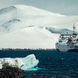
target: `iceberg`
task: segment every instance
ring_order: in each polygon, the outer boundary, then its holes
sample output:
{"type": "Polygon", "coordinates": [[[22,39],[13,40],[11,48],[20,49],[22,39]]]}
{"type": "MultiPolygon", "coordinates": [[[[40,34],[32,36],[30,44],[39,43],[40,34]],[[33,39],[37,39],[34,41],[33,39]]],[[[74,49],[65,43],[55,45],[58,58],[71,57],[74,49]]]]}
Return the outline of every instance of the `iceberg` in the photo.
{"type": "Polygon", "coordinates": [[[29,55],[27,57],[23,58],[22,57],[22,61],[24,64],[25,65],[20,68],[24,70],[25,68],[25,70],[28,69],[29,69],[37,66],[39,62],[39,60],[37,60],[34,54],[29,55]]]}
{"type": "Polygon", "coordinates": [[[38,65],[39,61],[40,60],[37,60],[34,54],[31,54],[23,58],[0,58],[0,69],[2,69],[4,64],[8,64],[9,66],[16,67],[20,68],[24,70],[35,67],[38,65]]]}

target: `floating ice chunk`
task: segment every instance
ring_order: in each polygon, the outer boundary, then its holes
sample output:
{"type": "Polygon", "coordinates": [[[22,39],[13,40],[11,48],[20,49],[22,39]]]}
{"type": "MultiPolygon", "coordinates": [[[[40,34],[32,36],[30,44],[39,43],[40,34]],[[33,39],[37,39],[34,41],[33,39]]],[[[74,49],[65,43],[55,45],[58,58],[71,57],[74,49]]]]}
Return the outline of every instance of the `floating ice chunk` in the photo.
{"type": "Polygon", "coordinates": [[[34,54],[30,54],[32,55],[29,55],[24,58],[1,58],[0,61],[0,69],[2,69],[2,67],[4,64],[8,64],[10,66],[14,67],[18,67],[24,70],[29,69],[27,68],[32,68],[36,66],[37,66],[37,65],[39,62],[36,58],[34,54]]]}
{"type": "Polygon", "coordinates": [[[39,61],[40,60],[37,60],[34,54],[30,54],[32,55],[29,55],[26,57],[22,59],[22,60],[24,64],[24,66],[20,69],[24,69],[24,70],[35,67],[38,65],[39,61]]]}
{"type": "Polygon", "coordinates": [[[8,64],[10,66],[15,67],[19,67],[19,68],[25,64],[23,63],[21,58],[1,58],[0,61],[0,70],[4,64],[8,64]]]}

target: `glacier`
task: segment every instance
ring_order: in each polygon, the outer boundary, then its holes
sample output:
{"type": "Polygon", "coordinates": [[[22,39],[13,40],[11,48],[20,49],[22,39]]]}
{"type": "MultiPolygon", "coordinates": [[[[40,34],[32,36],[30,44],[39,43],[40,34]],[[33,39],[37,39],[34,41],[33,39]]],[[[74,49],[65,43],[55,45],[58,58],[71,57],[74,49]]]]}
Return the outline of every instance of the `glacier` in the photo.
{"type": "Polygon", "coordinates": [[[7,64],[8,65],[13,67],[17,67],[22,69],[23,70],[28,70],[29,68],[33,68],[37,66],[39,62],[38,58],[37,60],[34,54],[31,54],[23,58],[0,58],[0,69],[2,69],[3,65],[7,64]]]}
{"type": "MultiPolygon", "coordinates": [[[[13,6],[7,7],[0,10],[0,45],[1,43],[0,49],[5,48],[15,48],[13,49],[19,48],[36,49],[42,48],[43,49],[55,49],[55,44],[58,40],[59,34],[66,31],[69,32],[71,32],[72,31],[73,23],[77,23],[75,24],[78,25],[78,16],[70,16],[62,15],[58,13],[54,13],[37,8],[32,6],[22,5],[15,5],[13,6]]],[[[78,29],[77,25],[76,28],[78,29]]]]}

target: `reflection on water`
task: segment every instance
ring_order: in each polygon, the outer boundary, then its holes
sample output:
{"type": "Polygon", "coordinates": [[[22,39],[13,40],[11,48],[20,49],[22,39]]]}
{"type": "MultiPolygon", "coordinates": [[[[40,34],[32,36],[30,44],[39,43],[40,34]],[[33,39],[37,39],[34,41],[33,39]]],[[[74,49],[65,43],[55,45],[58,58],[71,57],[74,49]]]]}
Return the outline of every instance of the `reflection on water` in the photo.
{"type": "Polygon", "coordinates": [[[25,74],[26,78],[78,78],[78,72],[76,71],[71,72],[65,71],[58,71],[44,70],[37,70],[35,71],[25,71],[25,74]]]}
{"type": "Polygon", "coordinates": [[[16,49],[18,50],[13,50],[9,49],[11,50],[0,50],[0,57],[13,57],[11,58],[20,57],[24,57],[30,54],[35,54],[35,55],[39,61],[38,67],[40,68],[33,69],[29,71],[25,71],[25,74],[26,78],[78,78],[78,52],[72,52],[62,53],[58,52],[55,50],[29,50],[23,49],[25,50],[20,49],[22,50],[16,49]]]}

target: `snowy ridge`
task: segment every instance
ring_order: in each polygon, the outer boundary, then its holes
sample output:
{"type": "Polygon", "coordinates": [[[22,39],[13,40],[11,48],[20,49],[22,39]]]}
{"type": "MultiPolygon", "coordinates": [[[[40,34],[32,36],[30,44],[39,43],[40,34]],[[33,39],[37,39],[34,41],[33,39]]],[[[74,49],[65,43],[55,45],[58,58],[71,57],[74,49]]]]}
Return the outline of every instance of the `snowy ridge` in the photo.
{"type": "Polygon", "coordinates": [[[57,14],[53,13],[52,13],[48,11],[37,8],[31,6],[21,5],[15,5],[15,7],[16,7],[18,12],[20,11],[18,10],[23,10],[20,12],[24,11],[26,12],[22,12],[25,14],[23,15],[42,15],[40,16],[44,15],[48,15],[59,16],[63,16],[65,15],[61,15],[56,13],[57,14]],[[26,11],[25,10],[26,8],[26,11]]]}
{"type": "Polygon", "coordinates": [[[0,9],[0,15],[3,14],[7,13],[16,9],[16,7],[12,6],[11,6],[7,8],[0,9]]]}

